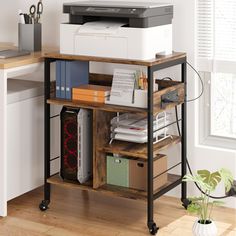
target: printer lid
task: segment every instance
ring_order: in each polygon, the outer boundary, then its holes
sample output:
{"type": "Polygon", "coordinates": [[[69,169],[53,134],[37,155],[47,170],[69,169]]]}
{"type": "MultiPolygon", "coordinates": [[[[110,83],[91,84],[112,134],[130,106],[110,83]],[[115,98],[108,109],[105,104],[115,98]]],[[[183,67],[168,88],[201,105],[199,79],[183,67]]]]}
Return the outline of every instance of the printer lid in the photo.
{"type": "Polygon", "coordinates": [[[74,6],[87,6],[102,7],[106,7],[131,8],[141,8],[145,9],[152,8],[161,7],[170,5],[172,4],[168,4],[157,2],[135,2],[117,1],[80,1],[82,2],[67,3],[63,5],[74,6]]]}
{"type": "Polygon", "coordinates": [[[69,24],[82,24],[93,21],[104,21],[113,20],[128,22],[128,27],[141,28],[145,28],[163,25],[170,24],[172,23],[173,15],[173,4],[166,4],[158,2],[136,2],[114,1],[82,1],[80,2],[67,3],[63,4],[63,13],[69,14],[69,24]]]}

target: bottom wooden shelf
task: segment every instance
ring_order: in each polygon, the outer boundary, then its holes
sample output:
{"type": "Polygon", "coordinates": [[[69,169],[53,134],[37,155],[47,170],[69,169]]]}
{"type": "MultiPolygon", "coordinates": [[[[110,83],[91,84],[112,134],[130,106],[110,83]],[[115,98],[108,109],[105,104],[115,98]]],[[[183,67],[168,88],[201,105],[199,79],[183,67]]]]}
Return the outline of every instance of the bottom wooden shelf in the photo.
{"type": "MultiPolygon", "coordinates": [[[[92,181],[87,182],[87,183],[82,185],[77,182],[73,181],[63,181],[60,177],[59,175],[54,175],[56,176],[50,177],[47,181],[48,183],[56,185],[63,187],[73,188],[83,190],[88,190],[96,192],[98,192],[112,196],[127,198],[129,199],[136,200],[146,201],[147,199],[147,192],[123,187],[111,185],[106,184],[97,189],[93,189],[92,185],[92,181]]],[[[178,175],[168,174],[168,180],[167,184],[158,189],[153,193],[156,194],[163,192],[163,193],[168,192],[164,190],[168,190],[168,186],[175,185],[176,183],[176,187],[180,182],[182,177],[178,175]]]]}
{"type": "Polygon", "coordinates": [[[83,190],[87,190],[92,189],[93,184],[91,180],[84,184],[79,184],[79,182],[73,181],[63,180],[59,175],[55,175],[47,179],[47,183],[49,183],[54,185],[58,185],[64,187],[71,188],[75,188],[83,190]]]}

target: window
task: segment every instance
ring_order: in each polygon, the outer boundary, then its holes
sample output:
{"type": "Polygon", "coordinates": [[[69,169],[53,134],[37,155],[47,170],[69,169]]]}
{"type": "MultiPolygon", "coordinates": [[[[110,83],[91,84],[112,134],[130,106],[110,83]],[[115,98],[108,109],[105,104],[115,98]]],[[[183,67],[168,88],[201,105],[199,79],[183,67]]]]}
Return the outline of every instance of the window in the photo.
{"type": "Polygon", "coordinates": [[[215,136],[231,138],[236,138],[236,74],[214,73],[211,76],[211,94],[210,98],[211,100],[210,104],[211,114],[211,125],[210,129],[211,131],[211,135],[215,136]]]}
{"type": "Polygon", "coordinates": [[[236,13],[236,0],[198,0],[197,13],[198,17],[197,32],[198,36],[197,41],[198,63],[198,69],[203,73],[205,81],[206,87],[203,101],[200,105],[199,111],[204,113],[200,119],[201,125],[204,129],[201,136],[206,144],[208,144],[207,139],[215,140],[211,144],[219,146],[228,147],[236,148],[235,142],[236,136],[236,13]],[[232,142],[234,145],[229,144],[232,142]]]}

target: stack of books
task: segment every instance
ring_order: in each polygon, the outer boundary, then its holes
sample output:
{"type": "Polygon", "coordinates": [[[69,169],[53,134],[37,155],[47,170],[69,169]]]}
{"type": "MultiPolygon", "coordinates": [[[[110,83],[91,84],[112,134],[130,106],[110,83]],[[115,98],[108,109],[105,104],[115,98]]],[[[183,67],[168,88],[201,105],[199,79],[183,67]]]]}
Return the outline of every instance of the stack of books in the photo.
{"type": "Polygon", "coordinates": [[[103,86],[87,84],[88,85],[82,85],[78,87],[72,89],[72,98],[73,100],[77,100],[91,102],[105,103],[105,102],[108,98],[110,95],[111,87],[107,86],[103,86]]]}

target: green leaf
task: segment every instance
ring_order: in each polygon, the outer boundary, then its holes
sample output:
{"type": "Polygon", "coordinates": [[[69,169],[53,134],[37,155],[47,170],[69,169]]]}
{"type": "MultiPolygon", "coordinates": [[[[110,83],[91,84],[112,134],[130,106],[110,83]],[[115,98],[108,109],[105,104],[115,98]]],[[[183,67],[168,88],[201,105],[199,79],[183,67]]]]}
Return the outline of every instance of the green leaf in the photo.
{"type": "Polygon", "coordinates": [[[234,179],[232,174],[229,170],[222,168],[219,172],[221,176],[222,180],[223,181],[225,186],[226,192],[229,192],[231,188],[233,183],[233,179],[234,179]]]}
{"type": "Polygon", "coordinates": [[[199,215],[200,211],[201,211],[201,207],[200,204],[196,203],[192,203],[188,205],[187,210],[189,213],[195,213],[199,215]]]}
{"type": "Polygon", "coordinates": [[[216,187],[221,180],[221,174],[217,171],[212,173],[207,170],[201,170],[197,171],[198,175],[202,178],[204,183],[212,187],[212,191],[215,190],[216,187]]]}
{"type": "Polygon", "coordinates": [[[196,175],[194,176],[190,174],[188,174],[184,176],[183,181],[186,182],[195,182],[204,192],[209,191],[211,192],[212,190],[212,186],[209,185],[204,182],[202,177],[200,175],[196,175]]]}
{"type": "Polygon", "coordinates": [[[182,181],[187,182],[191,181],[190,182],[192,181],[193,182],[197,181],[196,180],[195,176],[191,175],[192,174],[188,174],[184,176],[182,180],[182,181]]]}

